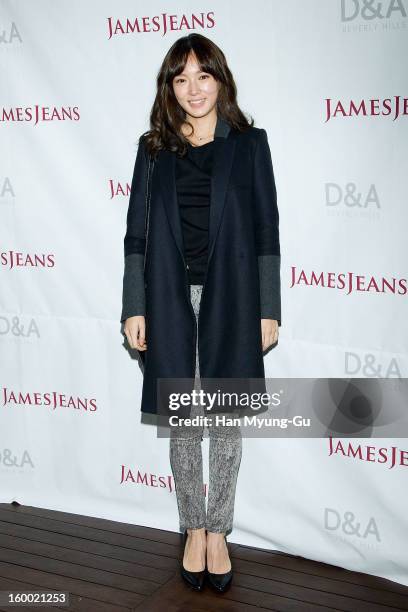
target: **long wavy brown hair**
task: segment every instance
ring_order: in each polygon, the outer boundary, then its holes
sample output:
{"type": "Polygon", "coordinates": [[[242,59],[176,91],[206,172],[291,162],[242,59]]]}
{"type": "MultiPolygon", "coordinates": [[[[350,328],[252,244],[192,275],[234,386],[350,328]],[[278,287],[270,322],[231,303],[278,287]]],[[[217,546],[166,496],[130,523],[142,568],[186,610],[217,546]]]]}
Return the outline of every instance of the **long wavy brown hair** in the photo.
{"type": "Polygon", "coordinates": [[[182,124],[187,123],[193,127],[186,119],[186,112],[177,101],[173,89],[173,79],[183,71],[190,53],[194,52],[201,71],[211,74],[220,84],[217,100],[217,114],[229,123],[231,127],[243,132],[254,125],[254,120],[248,120],[237,104],[237,88],[223,52],[212,40],[198,33],[192,33],[180,38],[171,46],[164,59],[157,76],[157,91],[150,115],[150,130],[143,134],[147,151],[154,157],[163,149],[175,152],[179,155],[185,155],[187,147],[187,140],[182,133],[181,128],[182,124]]]}

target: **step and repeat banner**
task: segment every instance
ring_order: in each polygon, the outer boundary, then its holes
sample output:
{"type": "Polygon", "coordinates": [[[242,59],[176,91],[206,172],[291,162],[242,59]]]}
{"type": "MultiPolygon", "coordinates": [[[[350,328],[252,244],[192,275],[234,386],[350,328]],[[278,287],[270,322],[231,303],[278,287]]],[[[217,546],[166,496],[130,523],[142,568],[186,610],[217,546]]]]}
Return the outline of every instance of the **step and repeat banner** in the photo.
{"type": "MultiPolygon", "coordinates": [[[[140,415],[142,371],[136,356],[124,346],[120,321],[126,215],[138,137],[147,128],[157,72],[167,50],[177,38],[196,31],[210,38],[223,49],[237,84],[239,106],[268,134],[277,185],[282,251],[282,323],[278,345],[265,356],[266,377],[401,378],[407,377],[407,145],[408,85],[406,76],[408,0],[317,0],[223,0],[192,2],[0,0],[1,103],[0,108],[0,500],[178,531],[178,513],[166,439],[157,439],[157,429],[140,415]]],[[[408,440],[402,430],[400,438],[245,439],[238,483],[232,541],[298,555],[408,584],[407,529],[408,440]]],[[[208,463],[205,459],[205,479],[208,484],[208,463]]],[[[202,444],[207,458],[208,439],[202,444]]]]}

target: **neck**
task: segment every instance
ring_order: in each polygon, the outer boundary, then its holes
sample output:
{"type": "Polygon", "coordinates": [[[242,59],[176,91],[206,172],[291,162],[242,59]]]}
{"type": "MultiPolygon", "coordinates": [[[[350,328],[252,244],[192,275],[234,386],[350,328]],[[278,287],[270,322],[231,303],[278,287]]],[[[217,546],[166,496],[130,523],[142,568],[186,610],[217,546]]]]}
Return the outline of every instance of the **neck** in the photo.
{"type": "MultiPolygon", "coordinates": [[[[193,117],[186,112],[186,121],[192,124],[194,129],[194,133],[196,137],[207,136],[214,133],[217,122],[217,114],[215,110],[210,112],[210,113],[203,117],[193,117]]],[[[185,127],[188,135],[190,132],[190,128],[189,126],[185,127]]]]}

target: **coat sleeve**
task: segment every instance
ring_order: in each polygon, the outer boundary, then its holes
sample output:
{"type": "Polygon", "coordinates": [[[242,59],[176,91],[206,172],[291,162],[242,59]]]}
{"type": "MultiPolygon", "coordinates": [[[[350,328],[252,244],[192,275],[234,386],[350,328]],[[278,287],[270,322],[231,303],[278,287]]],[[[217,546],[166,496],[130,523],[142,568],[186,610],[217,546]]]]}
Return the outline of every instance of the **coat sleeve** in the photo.
{"type": "Polygon", "coordinates": [[[145,316],[145,297],[144,274],[144,254],[132,253],[125,257],[124,273],[123,280],[122,305],[121,322],[132,316],[145,316]]]}
{"type": "Polygon", "coordinates": [[[254,157],[254,169],[253,190],[255,218],[255,236],[258,259],[258,266],[260,286],[261,310],[261,318],[268,318],[278,320],[278,326],[281,326],[281,291],[280,268],[281,261],[280,254],[279,221],[279,213],[277,203],[277,195],[272,160],[266,130],[260,129],[254,157]]]}
{"type": "Polygon", "coordinates": [[[132,316],[145,315],[144,259],[145,247],[146,184],[147,178],[147,155],[142,134],[139,140],[139,144],[134,167],[127,215],[126,230],[124,241],[124,265],[121,322],[132,316]]]}
{"type": "Polygon", "coordinates": [[[261,310],[261,319],[273,319],[278,321],[278,326],[281,326],[281,308],[280,275],[280,256],[270,255],[262,255],[258,257],[258,265],[260,284],[261,310]]]}

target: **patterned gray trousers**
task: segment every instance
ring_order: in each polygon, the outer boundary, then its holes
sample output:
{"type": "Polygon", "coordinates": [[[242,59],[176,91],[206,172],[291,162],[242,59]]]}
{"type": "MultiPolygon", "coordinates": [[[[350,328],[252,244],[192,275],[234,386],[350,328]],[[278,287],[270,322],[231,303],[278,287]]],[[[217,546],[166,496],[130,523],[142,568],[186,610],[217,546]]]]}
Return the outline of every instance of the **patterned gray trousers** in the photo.
{"type": "MultiPolygon", "coordinates": [[[[204,426],[171,426],[170,431],[170,462],[173,473],[178,506],[180,531],[184,532],[187,528],[192,529],[204,528],[211,532],[230,534],[232,529],[237,478],[242,454],[242,435],[239,425],[218,424],[214,423],[208,426],[209,440],[209,481],[207,510],[206,510],[201,443],[203,439],[204,426]]],[[[190,285],[190,297],[196,318],[197,325],[203,285],[190,285]]],[[[199,367],[198,345],[196,345],[196,360],[195,389],[199,389],[200,372],[199,367]]],[[[190,416],[204,415],[204,407],[192,405],[190,416]]],[[[230,413],[225,416],[233,417],[234,415],[230,413]]]]}

